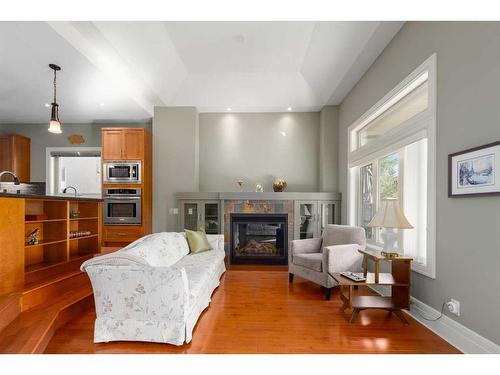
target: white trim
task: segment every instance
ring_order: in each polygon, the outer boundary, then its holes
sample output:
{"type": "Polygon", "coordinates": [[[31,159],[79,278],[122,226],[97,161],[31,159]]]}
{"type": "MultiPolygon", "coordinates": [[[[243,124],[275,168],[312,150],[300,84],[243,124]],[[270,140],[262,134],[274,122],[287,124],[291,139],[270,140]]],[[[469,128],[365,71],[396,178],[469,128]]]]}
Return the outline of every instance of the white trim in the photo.
{"type": "Polygon", "coordinates": [[[436,148],[436,110],[437,106],[436,77],[437,65],[436,54],[434,53],[350,126],[348,127],[347,202],[348,224],[357,225],[355,216],[358,203],[354,201],[353,197],[357,200],[357,186],[353,186],[352,179],[357,167],[370,162],[387,152],[388,148],[394,150],[397,145],[403,146],[412,141],[416,141],[426,136],[428,140],[427,201],[427,244],[426,265],[412,262],[412,270],[431,278],[436,278],[436,165],[437,161],[436,148]],[[427,71],[428,91],[428,108],[423,112],[414,116],[388,132],[381,138],[373,141],[362,147],[353,150],[353,132],[364,126],[383,110],[387,108],[388,103],[394,103],[395,98],[400,98],[402,92],[406,92],[419,79],[424,78],[427,71]]]}
{"type": "Polygon", "coordinates": [[[422,318],[420,314],[428,318],[433,319],[437,318],[440,314],[440,312],[411,296],[411,310],[402,310],[430,330],[438,335],[464,353],[471,354],[500,354],[500,346],[445,315],[436,321],[428,321],[422,318]]]}
{"type": "MultiPolygon", "coordinates": [[[[410,310],[402,310],[407,314],[452,345],[464,353],[469,354],[500,354],[500,346],[482,336],[452,319],[444,314],[439,320],[433,321],[425,320],[422,315],[429,319],[435,319],[439,317],[440,312],[418,300],[412,296],[411,301],[410,310]]],[[[387,286],[369,285],[368,287],[381,296],[391,296],[391,287],[387,286]]]]}

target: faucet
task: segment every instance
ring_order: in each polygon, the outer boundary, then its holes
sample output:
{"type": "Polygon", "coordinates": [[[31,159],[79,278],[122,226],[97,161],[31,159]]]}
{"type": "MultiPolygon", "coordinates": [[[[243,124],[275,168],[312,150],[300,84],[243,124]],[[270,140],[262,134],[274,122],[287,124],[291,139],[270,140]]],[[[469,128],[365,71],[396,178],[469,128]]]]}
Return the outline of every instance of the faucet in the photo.
{"type": "Polygon", "coordinates": [[[14,180],[14,184],[16,185],[20,185],[20,182],[18,178],[13,172],[9,171],[4,171],[0,172],[0,182],[3,175],[7,174],[12,176],[14,180]]]}
{"type": "Polygon", "coordinates": [[[75,194],[75,197],[77,197],[77,190],[76,188],[72,186],[67,186],[69,187],[63,188],[65,189],[61,192],[65,194],[66,193],[68,189],[73,189],[75,194]]]}

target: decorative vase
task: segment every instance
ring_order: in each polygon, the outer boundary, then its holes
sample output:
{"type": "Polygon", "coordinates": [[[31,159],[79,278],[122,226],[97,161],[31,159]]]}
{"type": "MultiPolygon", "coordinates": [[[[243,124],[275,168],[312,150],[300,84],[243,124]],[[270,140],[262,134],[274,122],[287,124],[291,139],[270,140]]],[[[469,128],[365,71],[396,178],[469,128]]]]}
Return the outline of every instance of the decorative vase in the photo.
{"type": "Polygon", "coordinates": [[[258,183],[256,185],[255,191],[258,192],[263,192],[263,188],[262,184],[258,183]]]}
{"type": "Polygon", "coordinates": [[[287,184],[285,180],[281,178],[279,178],[275,180],[273,184],[273,188],[274,192],[283,192],[286,188],[287,184]]]}
{"type": "Polygon", "coordinates": [[[236,181],[236,182],[239,187],[241,193],[242,192],[243,192],[244,181],[241,179],[239,180],[236,181]]]}

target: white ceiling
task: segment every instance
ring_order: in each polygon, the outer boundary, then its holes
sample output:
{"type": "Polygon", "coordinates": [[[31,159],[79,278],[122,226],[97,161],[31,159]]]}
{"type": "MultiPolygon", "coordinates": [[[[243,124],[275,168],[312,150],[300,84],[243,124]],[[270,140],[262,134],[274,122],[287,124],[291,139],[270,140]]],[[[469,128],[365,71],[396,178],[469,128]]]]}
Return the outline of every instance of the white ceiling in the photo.
{"type": "Polygon", "coordinates": [[[403,22],[47,22],[0,22],[0,123],[23,123],[46,122],[50,110],[43,105],[52,101],[52,73],[48,66],[50,62],[63,66],[58,78],[58,98],[61,120],[66,123],[78,123],[120,121],[142,121],[152,117],[154,106],[196,106],[200,112],[220,112],[231,106],[233,111],[252,112],[259,111],[266,112],[283,111],[290,106],[296,111],[315,111],[327,104],[339,104],[401,27],[403,22]]]}

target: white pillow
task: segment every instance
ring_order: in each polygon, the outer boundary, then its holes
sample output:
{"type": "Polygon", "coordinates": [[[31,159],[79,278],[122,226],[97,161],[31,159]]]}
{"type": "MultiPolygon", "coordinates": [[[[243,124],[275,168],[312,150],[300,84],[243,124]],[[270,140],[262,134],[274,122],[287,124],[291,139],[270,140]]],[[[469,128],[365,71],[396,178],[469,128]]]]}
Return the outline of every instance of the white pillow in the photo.
{"type": "Polygon", "coordinates": [[[189,247],[186,239],[182,233],[170,232],[162,232],[145,236],[122,249],[121,252],[136,256],[145,260],[150,265],[154,267],[168,267],[173,265],[176,263],[189,253],[189,247]]]}

